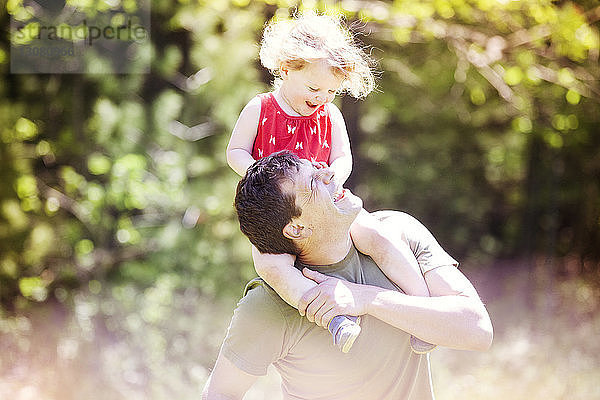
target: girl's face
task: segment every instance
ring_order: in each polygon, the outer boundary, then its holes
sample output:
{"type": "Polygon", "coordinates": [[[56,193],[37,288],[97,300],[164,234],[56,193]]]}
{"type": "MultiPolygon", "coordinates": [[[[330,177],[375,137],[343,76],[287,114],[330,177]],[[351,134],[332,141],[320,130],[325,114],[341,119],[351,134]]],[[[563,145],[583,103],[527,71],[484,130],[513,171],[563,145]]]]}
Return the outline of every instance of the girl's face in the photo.
{"type": "Polygon", "coordinates": [[[280,92],[283,98],[294,111],[303,116],[311,115],[320,106],[333,100],[337,91],[342,83],[343,79],[342,74],[336,74],[326,60],[317,60],[306,64],[301,70],[294,70],[285,65],[281,67],[282,84],[280,88],[280,92]]]}

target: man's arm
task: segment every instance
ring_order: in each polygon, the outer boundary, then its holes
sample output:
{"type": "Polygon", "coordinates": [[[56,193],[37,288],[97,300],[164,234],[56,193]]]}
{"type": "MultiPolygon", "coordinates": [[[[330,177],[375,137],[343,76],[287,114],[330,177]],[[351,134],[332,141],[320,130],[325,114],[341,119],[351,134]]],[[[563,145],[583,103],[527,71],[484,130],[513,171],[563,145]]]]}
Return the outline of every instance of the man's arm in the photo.
{"type": "Polygon", "coordinates": [[[237,367],[220,353],[218,357],[214,368],[205,385],[202,395],[202,400],[241,400],[258,377],[247,373],[237,367]]]}
{"type": "Polygon", "coordinates": [[[490,347],[493,336],[493,328],[488,314],[475,289],[465,276],[455,266],[442,266],[425,273],[425,278],[432,297],[422,297],[410,296],[394,291],[386,290],[371,286],[367,291],[372,293],[367,294],[367,313],[383,321],[406,331],[426,341],[443,346],[466,350],[486,350],[490,347]]]}
{"type": "Polygon", "coordinates": [[[455,266],[441,266],[426,273],[425,278],[428,284],[432,297],[409,296],[400,292],[369,285],[362,285],[348,282],[321,274],[305,268],[303,272],[307,277],[316,281],[319,285],[305,294],[301,300],[298,308],[301,314],[305,314],[310,321],[325,327],[334,315],[371,315],[391,325],[431,343],[462,350],[487,350],[491,344],[493,333],[492,325],[485,307],[468,279],[455,266]]]}

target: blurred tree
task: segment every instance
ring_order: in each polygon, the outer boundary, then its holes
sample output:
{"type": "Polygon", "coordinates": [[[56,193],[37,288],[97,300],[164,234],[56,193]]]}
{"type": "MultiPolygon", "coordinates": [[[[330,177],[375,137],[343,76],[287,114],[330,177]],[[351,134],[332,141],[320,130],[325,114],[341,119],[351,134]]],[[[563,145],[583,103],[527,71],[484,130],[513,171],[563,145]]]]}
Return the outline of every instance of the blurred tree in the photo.
{"type": "MultiPolygon", "coordinates": [[[[344,98],[343,105],[355,152],[356,166],[351,182],[371,207],[403,208],[422,218],[459,257],[479,254],[493,256],[545,251],[549,246],[560,255],[572,252],[597,259],[600,228],[598,142],[598,22],[600,10],[593,2],[457,2],[437,1],[360,2],[356,1],[269,4],[258,2],[151,3],[151,70],[149,74],[118,75],[8,75],[9,42],[3,40],[2,125],[1,264],[2,304],[9,308],[26,300],[42,301],[60,288],[70,289],[94,279],[130,280],[147,286],[163,273],[178,272],[211,294],[236,290],[252,274],[245,242],[238,232],[230,205],[237,177],[225,165],[223,151],[230,131],[243,104],[256,93],[267,89],[268,76],[257,62],[257,44],[266,18],[283,18],[308,8],[345,13],[349,24],[380,62],[380,91],[361,103],[344,98]]],[[[22,17],[24,4],[11,2],[3,19],[22,17]]]]}
{"type": "MultiPolygon", "coordinates": [[[[225,166],[224,151],[228,132],[241,105],[254,93],[265,88],[257,79],[254,45],[261,23],[256,9],[227,8],[226,12],[208,5],[157,4],[152,4],[152,68],[149,74],[117,75],[17,75],[8,73],[8,57],[1,58],[5,77],[1,85],[0,117],[2,121],[2,180],[0,232],[0,301],[4,307],[25,306],[28,301],[42,301],[92,281],[134,282],[143,287],[150,285],[163,274],[179,273],[186,288],[192,281],[208,296],[238,294],[244,281],[252,276],[252,267],[248,264],[249,246],[239,233],[231,205],[237,177],[225,166]]],[[[11,18],[23,11],[25,6],[15,3],[8,7],[11,18]]],[[[9,43],[4,41],[1,54],[8,55],[9,43]]]]}
{"type": "Polygon", "coordinates": [[[574,252],[585,258],[599,259],[600,226],[598,150],[599,144],[598,27],[600,9],[594,2],[562,3],[532,1],[500,2],[395,1],[388,2],[341,2],[341,7],[363,22],[364,39],[374,50],[383,71],[380,87],[383,93],[373,95],[362,105],[353,105],[352,113],[361,115],[359,130],[354,128],[355,157],[362,161],[355,167],[354,180],[369,206],[408,209],[438,232],[440,239],[461,257],[472,255],[511,256],[525,253],[548,252],[559,257],[574,252]]]}

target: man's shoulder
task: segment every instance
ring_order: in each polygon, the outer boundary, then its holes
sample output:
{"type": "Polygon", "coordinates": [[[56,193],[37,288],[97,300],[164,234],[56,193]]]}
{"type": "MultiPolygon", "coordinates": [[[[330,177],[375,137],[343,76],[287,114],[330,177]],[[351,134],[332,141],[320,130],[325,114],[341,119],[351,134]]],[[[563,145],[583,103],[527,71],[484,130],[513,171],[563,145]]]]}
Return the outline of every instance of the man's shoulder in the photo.
{"type": "Polygon", "coordinates": [[[416,239],[422,237],[427,231],[423,224],[415,217],[403,211],[389,210],[382,210],[369,213],[382,223],[393,228],[398,232],[404,235],[408,235],[416,239]]]}
{"type": "Polygon", "coordinates": [[[407,213],[398,211],[385,210],[372,213],[375,216],[384,224],[400,233],[407,242],[416,258],[423,273],[424,274],[429,271],[440,266],[452,265],[458,267],[459,263],[446,252],[440,245],[431,233],[419,220],[407,213]]]}
{"type": "Polygon", "coordinates": [[[295,310],[290,306],[261,278],[255,278],[248,282],[245,287],[242,299],[238,302],[238,312],[249,312],[258,317],[264,318],[266,315],[270,318],[281,318],[287,320],[295,310]]]}
{"type": "Polygon", "coordinates": [[[373,259],[372,257],[357,250],[358,257],[360,264],[360,273],[363,281],[361,283],[363,284],[377,286],[386,289],[398,291],[402,291],[399,286],[389,279],[373,259]]]}
{"type": "Polygon", "coordinates": [[[277,301],[277,299],[282,301],[274,290],[261,278],[254,278],[247,283],[244,289],[243,294],[243,298],[249,298],[254,300],[252,301],[277,301]]]}
{"type": "Polygon", "coordinates": [[[409,222],[413,223],[418,221],[414,217],[407,213],[402,211],[392,210],[380,210],[369,213],[382,222],[391,218],[409,222]]]}

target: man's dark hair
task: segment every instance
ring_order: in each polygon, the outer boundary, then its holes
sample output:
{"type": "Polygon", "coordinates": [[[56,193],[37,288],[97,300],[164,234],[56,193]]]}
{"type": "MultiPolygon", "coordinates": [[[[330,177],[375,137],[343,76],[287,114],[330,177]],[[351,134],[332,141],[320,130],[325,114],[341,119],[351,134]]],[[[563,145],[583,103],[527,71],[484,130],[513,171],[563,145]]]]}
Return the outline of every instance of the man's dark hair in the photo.
{"type": "Polygon", "coordinates": [[[238,184],[234,204],[237,213],[241,231],[247,236],[252,244],[262,253],[289,254],[298,255],[299,251],[294,241],[283,235],[283,229],[293,218],[301,215],[301,209],[295,205],[295,194],[284,194],[281,189],[281,182],[299,170],[300,160],[296,155],[284,150],[270,155],[257,161],[249,167],[245,175],[238,184]]]}

